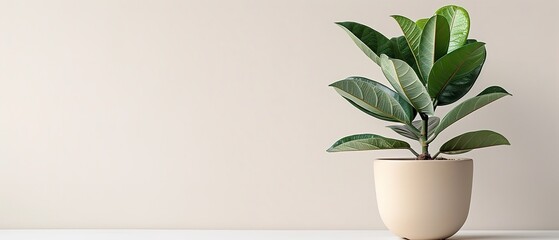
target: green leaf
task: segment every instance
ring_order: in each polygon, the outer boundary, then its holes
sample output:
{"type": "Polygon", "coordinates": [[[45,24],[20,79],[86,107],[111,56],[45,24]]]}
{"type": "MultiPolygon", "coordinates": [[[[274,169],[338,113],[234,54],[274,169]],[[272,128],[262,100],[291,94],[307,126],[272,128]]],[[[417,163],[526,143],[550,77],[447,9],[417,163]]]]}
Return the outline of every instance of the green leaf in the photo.
{"type": "Polygon", "coordinates": [[[447,22],[444,17],[435,15],[429,19],[424,28],[422,33],[421,38],[419,49],[419,68],[423,76],[428,79],[431,69],[436,60],[443,56],[447,53],[449,42],[449,27],[447,22]]]}
{"type": "Polygon", "coordinates": [[[466,45],[442,57],[436,61],[431,70],[428,81],[428,91],[431,97],[437,101],[437,105],[445,105],[454,102],[466,94],[470,90],[478,76],[486,57],[485,44],[481,42],[475,42],[466,45]]]}
{"type": "Polygon", "coordinates": [[[403,141],[395,139],[388,138],[373,134],[358,134],[345,137],[339,140],[332,145],[327,151],[330,152],[353,151],[375,150],[390,149],[410,149],[410,145],[403,141]]]}
{"type": "Polygon", "coordinates": [[[456,154],[463,153],[470,150],[487,147],[501,145],[510,145],[509,141],[505,137],[498,133],[488,130],[481,130],[479,131],[469,132],[458,136],[448,141],[441,146],[440,151],[441,153],[450,154],[456,154]]]}
{"type": "Polygon", "coordinates": [[[466,150],[456,151],[445,152],[446,154],[450,154],[453,155],[466,153],[471,151],[471,148],[470,150],[466,150]]]}
{"type": "Polygon", "coordinates": [[[487,95],[485,94],[500,93],[506,93],[504,94],[512,96],[512,94],[508,93],[506,90],[499,86],[491,86],[485,89],[476,96],[478,96],[487,95]]]}
{"type": "Polygon", "coordinates": [[[392,51],[391,50],[392,55],[390,54],[385,54],[389,56],[389,57],[399,59],[404,61],[409,64],[408,65],[412,67],[416,73],[420,71],[419,70],[416,62],[412,52],[404,36],[399,36],[401,37],[394,37],[390,39],[390,43],[392,51]]]}
{"type": "Polygon", "coordinates": [[[418,141],[419,139],[419,135],[414,132],[408,125],[389,125],[391,126],[386,126],[391,129],[395,132],[402,136],[418,141]]]}
{"type": "MultiPolygon", "coordinates": [[[[408,125],[392,125],[390,126],[386,126],[391,129],[397,133],[405,137],[415,140],[419,140],[419,135],[416,135],[414,130],[408,125]]],[[[440,121],[441,120],[437,117],[429,117],[428,124],[428,137],[430,137],[433,133],[440,121]]],[[[423,120],[417,120],[412,122],[412,124],[416,129],[421,130],[423,124],[423,120]]]]}
{"type": "MultiPolygon", "coordinates": [[[[448,85],[443,93],[442,92],[437,101],[437,105],[440,106],[451,104],[462,98],[462,97],[468,93],[475,83],[480,74],[485,62],[487,55],[485,47],[483,50],[483,58],[481,63],[478,67],[466,74],[462,76],[458,76],[448,85]]],[[[468,39],[467,45],[469,41],[476,42],[477,41],[468,39]]]]}
{"type": "Polygon", "coordinates": [[[448,51],[449,53],[459,48],[464,45],[468,36],[470,27],[470,21],[468,12],[463,8],[458,6],[450,5],[449,6],[445,6],[437,10],[436,14],[444,16],[447,20],[449,24],[450,28],[450,41],[448,51]]]}
{"type": "Polygon", "coordinates": [[[424,19],[420,19],[416,21],[416,25],[421,29],[425,29],[424,28],[427,23],[429,19],[430,18],[422,18],[424,19]]]}
{"type": "Polygon", "coordinates": [[[444,116],[440,123],[435,131],[436,134],[438,134],[452,124],[468,115],[473,112],[489,104],[490,103],[510,94],[504,89],[500,87],[496,86],[492,86],[487,88],[475,97],[469,99],[461,103],[455,107],[444,116]]]}
{"type": "MultiPolygon", "coordinates": [[[[422,32],[421,28],[417,26],[415,22],[406,17],[397,15],[391,16],[396,20],[400,27],[402,31],[415,60],[415,65],[420,66],[418,58],[419,54],[419,48],[421,37],[422,32]]],[[[424,84],[427,79],[419,71],[418,75],[424,84]]]]}
{"type": "Polygon", "coordinates": [[[390,54],[391,48],[389,41],[385,36],[373,29],[367,26],[363,25],[359,23],[351,22],[337,22],[336,24],[343,28],[352,39],[359,48],[371,59],[376,63],[379,64],[379,56],[381,53],[390,54]]]}
{"type": "Polygon", "coordinates": [[[466,44],[468,44],[478,42],[476,39],[467,39],[465,43],[466,44]]]}
{"type": "Polygon", "coordinates": [[[396,91],[402,96],[418,111],[432,116],[434,113],[433,105],[430,97],[424,85],[409,65],[403,61],[398,59],[389,59],[387,55],[382,54],[380,59],[381,67],[384,74],[396,91]]]}
{"type": "Polygon", "coordinates": [[[362,107],[348,98],[344,97],[345,101],[346,100],[352,105],[363,112],[369,115],[379,119],[382,120],[394,122],[398,122],[398,121],[393,119],[393,118],[378,114],[374,112],[372,112],[362,107]]]}
{"type": "Polygon", "coordinates": [[[361,77],[350,77],[331,84],[339,94],[361,108],[358,108],[371,116],[381,115],[383,120],[395,121],[405,123],[410,123],[415,115],[413,107],[402,98],[397,93],[385,86],[375,81],[361,77]]]}

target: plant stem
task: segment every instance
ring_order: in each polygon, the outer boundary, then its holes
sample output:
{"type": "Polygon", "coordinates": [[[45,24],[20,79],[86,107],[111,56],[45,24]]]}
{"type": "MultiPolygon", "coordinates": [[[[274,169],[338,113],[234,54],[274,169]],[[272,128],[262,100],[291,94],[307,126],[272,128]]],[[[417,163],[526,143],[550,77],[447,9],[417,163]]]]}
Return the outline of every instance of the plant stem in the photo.
{"type": "Polygon", "coordinates": [[[433,159],[436,159],[440,153],[441,152],[437,152],[433,157],[433,159]]]}
{"type": "Polygon", "coordinates": [[[423,125],[421,129],[421,135],[419,139],[422,148],[422,152],[420,156],[418,156],[419,161],[420,160],[424,160],[431,159],[431,156],[430,156],[428,151],[429,143],[427,140],[428,134],[428,117],[426,114],[420,113],[422,120],[423,125]]]}

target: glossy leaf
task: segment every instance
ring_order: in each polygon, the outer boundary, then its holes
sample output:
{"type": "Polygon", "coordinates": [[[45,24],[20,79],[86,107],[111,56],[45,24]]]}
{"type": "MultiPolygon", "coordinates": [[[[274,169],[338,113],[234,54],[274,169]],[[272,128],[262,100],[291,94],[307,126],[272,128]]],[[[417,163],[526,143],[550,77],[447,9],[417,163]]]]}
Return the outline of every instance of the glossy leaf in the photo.
{"type": "Polygon", "coordinates": [[[408,65],[412,67],[417,74],[419,71],[417,64],[409,46],[404,36],[400,36],[398,37],[394,37],[390,39],[390,44],[392,49],[391,53],[393,55],[387,54],[389,57],[399,59],[404,61],[409,64],[408,65]]]}
{"type": "MultiPolygon", "coordinates": [[[[373,81],[373,83],[377,84],[377,88],[381,89],[382,90],[387,94],[391,96],[399,102],[401,106],[405,109],[406,112],[411,112],[411,115],[412,114],[410,119],[414,119],[415,118],[417,114],[416,110],[399,95],[399,94],[395,92],[391,89],[379,83],[373,81]]],[[[362,107],[348,98],[344,97],[345,101],[346,100],[355,107],[362,111],[363,112],[369,115],[382,120],[394,122],[398,122],[398,121],[390,117],[389,117],[372,112],[362,107]]]]}
{"type": "Polygon", "coordinates": [[[424,28],[422,33],[421,38],[419,49],[419,69],[424,77],[428,79],[431,69],[436,60],[443,56],[447,53],[449,42],[449,27],[447,22],[444,17],[435,15],[429,19],[424,28]]]}
{"type": "Polygon", "coordinates": [[[463,8],[458,6],[451,5],[445,6],[437,10],[436,14],[444,16],[447,20],[449,24],[450,28],[450,41],[449,45],[448,52],[451,52],[459,48],[464,45],[468,36],[470,27],[470,21],[468,12],[463,8]]]}
{"type": "MultiPolygon", "coordinates": [[[[397,15],[391,16],[396,20],[400,27],[402,31],[415,60],[415,65],[419,66],[419,48],[421,37],[422,32],[421,28],[417,26],[415,22],[406,17],[397,15]]],[[[422,81],[422,82],[426,83],[426,79],[419,71],[418,75],[422,81]]]]}
{"type": "Polygon", "coordinates": [[[498,133],[488,130],[479,130],[481,131],[468,132],[451,139],[442,145],[440,149],[440,153],[451,154],[456,154],[463,153],[470,150],[487,147],[501,145],[510,145],[509,141],[505,137],[498,133]]]}
{"type": "Polygon", "coordinates": [[[349,77],[349,78],[333,83],[330,86],[334,87],[337,92],[345,98],[359,106],[361,110],[382,116],[383,120],[390,119],[390,120],[405,123],[410,123],[414,114],[413,107],[397,94],[396,92],[377,82],[372,80],[360,77],[349,77]]]}
{"type": "Polygon", "coordinates": [[[466,44],[468,44],[478,42],[476,39],[467,39],[465,43],[466,44]]]}
{"type": "Polygon", "coordinates": [[[369,27],[358,23],[352,22],[337,22],[336,24],[343,28],[352,39],[359,48],[371,59],[376,63],[379,64],[379,56],[381,53],[390,54],[391,48],[389,41],[384,35],[369,27]]]}
{"type": "Polygon", "coordinates": [[[421,29],[425,29],[424,28],[427,23],[429,19],[430,18],[422,18],[424,19],[420,19],[416,21],[417,26],[421,29]]]}
{"type": "Polygon", "coordinates": [[[445,90],[438,98],[437,105],[442,106],[451,104],[457,101],[467,94],[471,89],[475,83],[480,74],[485,62],[486,54],[483,59],[481,64],[475,69],[469,73],[461,77],[458,77],[449,84],[445,90]]]}
{"type": "Polygon", "coordinates": [[[432,116],[434,113],[433,105],[430,97],[424,85],[410,66],[402,60],[396,59],[389,59],[385,54],[381,55],[380,64],[384,74],[396,91],[418,111],[432,116]]]}
{"type": "Polygon", "coordinates": [[[428,92],[433,99],[436,99],[437,105],[444,105],[449,104],[459,99],[467,93],[477,78],[486,57],[484,43],[479,42],[475,42],[466,45],[442,57],[436,61],[429,75],[428,85],[428,92]]]}
{"type": "Polygon", "coordinates": [[[358,134],[345,137],[339,140],[332,145],[327,151],[330,152],[353,151],[378,150],[387,149],[410,149],[410,145],[403,141],[395,139],[388,138],[373,134],[358,134]]]}
{"type": "MultiPolygon", "coordinates": [[[[415,140],[419,140],[419,137],[411,127],[407,125],[393,125],[389,126],[386,126],[391,129],[397,133],[405,137],[415,140]]],[[[434,132],[440,121],[441,120],[437,117],[429,117],[428,124],[428,137],[430,137],[434,132]]],[[[423,120],[417,120],[412,122],[412,124],[417,130],[421,130],[423,124],[423,120]]]]}
{"type": "Polygon", "coordinates": [[[443,118],[435,131],[436,134],[438,134],[452,124],[468,115],[473,112],[489,104],[490,103],[510,94],[504,89],[497,86],[493,86],[486,89],[476,96],[465,101],[461,103],[448,112],[443,118]]]}
{"type": "MultiPolygon", "coordinates": [[[[398,122],[398,121],[392,118],[377,114],[366,109],[360,106],[354,102],[349,99],[344,97],[345,101],[346,100],[355,107],[362,111],[363,112],[369,115],[382,120],[394,122],[398,122]]],[[[417,116],[417,111],[395,92],[389,88],[385,88],[389,91],[386,93],[390,95],[394,94],[394,96],[393,97],[399,101],[401,105],[410,109],[406,109],[406,111],[411,111],[412,117],[409,119],[413,119],[417,116]]]]}
{"type": "MultiPolygon", "coordinates": [[[[440,106],[451,104],[462,98],[462,97],[468,93],[475,83],[480,74],[485,62],[487,55],[486,49],[484,47],[484,54],[482,62],[479,66],[469,73],[461,77],[458,77],[452,81],[446,89],[437,100],[437,105],[440,106]]],[[[466,44],[472,43],[477,41],[472,39],[468,39],[466,44]]]]}
{"type": "Polygon", "coordinates": [[[382,120],[394,122],[398,122],[398,121],[390,117],[385,116],[368,110],[362,107],[348,98],[344,97],[345,101],[346,100],[352,105],[363,112],[369,115],[379,119],[382,120]]]}
{"type": "Polygon", "coordinates": [[[406,137],[410,139],[418,141],[419,139],[419,134],[417,134],[407,125],[389,125],[391,126],[386,126],[391,129],[395,132],[402,136],[406,137]]]}

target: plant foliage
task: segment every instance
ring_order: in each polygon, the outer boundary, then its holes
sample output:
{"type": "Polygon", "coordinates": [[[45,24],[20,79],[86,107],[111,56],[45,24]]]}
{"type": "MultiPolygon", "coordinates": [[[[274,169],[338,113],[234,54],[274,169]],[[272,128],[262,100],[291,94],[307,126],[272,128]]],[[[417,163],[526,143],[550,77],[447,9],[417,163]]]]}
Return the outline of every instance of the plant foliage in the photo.
{"type": "Polygon", "coordinates": [[[391,149],[409,149],[419,159],[435,159],[439,153],[450,154],[460,154],[474,149],[500,145],[510,145],[509,141],[501,134],[488,130],[468,132],[453,138],[442,145],[437,153],[432,158],[429,152],[429,144],[444,130],[454,123],[480,108],[503,97],[512,95],[502,88],[497,86],[489,87],[476,96],[459,103],[441,119],[435,116],[436,107],[454,103],[466,95],[470,90],[480,74],[486,58],[485,43],[468,38],[470,27],[469,13],[462,7],[451,5],[438,9],[432,17],[415,21],[400,15],[392,16],[402,31],[403,36],[388,38],[374,29],[359,23],[351,22],[336,22],[340,27],[345,30],[358,47],[374,62],[379,66],[392,89],[376,81],[362,77],[351,77],[335,82],[330,85],[343,97],[355,107],[369,115],[382,120],[400,123],[388,127],[403,136],[419,142],[422,150],[418,153],[406,142],[373,134],[360,134],[344,137],[333,144],[327,151],[331,152],[391,149]],[[414,120],[418,114],[420,119],[414,120]]]}

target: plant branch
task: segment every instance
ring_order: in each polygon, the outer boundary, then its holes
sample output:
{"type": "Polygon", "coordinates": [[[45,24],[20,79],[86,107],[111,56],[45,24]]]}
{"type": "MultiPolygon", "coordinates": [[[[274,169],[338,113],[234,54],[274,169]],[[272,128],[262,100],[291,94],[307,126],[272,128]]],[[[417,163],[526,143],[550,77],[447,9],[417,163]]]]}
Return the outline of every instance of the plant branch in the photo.
{"type": "Polygon", "coordinates": [[[427,140],[428,136],[428,122],[429,118],[428,115],[424,114],[425,113],[420,113],[420,115],[422,119],[422,123],[421,134],[419,138],[419,142],[420,142],[422,148],[422,152],[421,153],[418,157],[419,160],[423,160],[432,159],[430,155],[428,150],[429,144],[427,140]]]}

